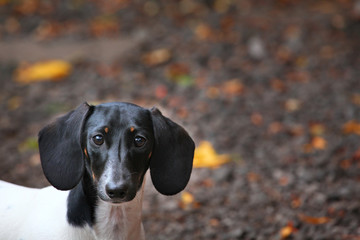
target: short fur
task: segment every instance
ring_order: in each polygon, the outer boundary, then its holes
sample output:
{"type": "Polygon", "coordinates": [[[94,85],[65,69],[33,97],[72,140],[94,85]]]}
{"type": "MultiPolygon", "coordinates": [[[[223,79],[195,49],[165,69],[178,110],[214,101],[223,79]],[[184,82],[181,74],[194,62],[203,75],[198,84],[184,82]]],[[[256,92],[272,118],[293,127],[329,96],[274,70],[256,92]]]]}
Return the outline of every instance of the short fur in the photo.
{"type": "Polygon", "coordinates": [[[176,194],[184,189],[190,179],[194,150],[194,142],[183,128],[164,116],[155,108],[150,110],[128,103],[117,102],[91,106],[85,103],[41,130],[39,134],[39,146],[41,162],[45,176],[55,188],[31,189],[0,181],[0,239],[72,239],[76,240],[89,239],[145,239],[141,219],[141,208],[145,173],[150,169],[151,177],[155,188],[164,195],[176,194]]]}

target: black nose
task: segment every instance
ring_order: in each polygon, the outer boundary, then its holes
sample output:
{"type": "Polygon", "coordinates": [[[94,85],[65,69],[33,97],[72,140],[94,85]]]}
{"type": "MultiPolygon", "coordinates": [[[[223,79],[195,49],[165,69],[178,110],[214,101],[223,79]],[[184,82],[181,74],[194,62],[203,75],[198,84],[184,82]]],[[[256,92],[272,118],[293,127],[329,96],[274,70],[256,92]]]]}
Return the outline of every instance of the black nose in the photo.
{"type": "Polygon", "coordinates": [[[112,199],[117,198],[122,199],[126,196],[128,191],[128,187],[126,184],[122,184],[108,183],[106,186],[106,194],[112,199]]]}

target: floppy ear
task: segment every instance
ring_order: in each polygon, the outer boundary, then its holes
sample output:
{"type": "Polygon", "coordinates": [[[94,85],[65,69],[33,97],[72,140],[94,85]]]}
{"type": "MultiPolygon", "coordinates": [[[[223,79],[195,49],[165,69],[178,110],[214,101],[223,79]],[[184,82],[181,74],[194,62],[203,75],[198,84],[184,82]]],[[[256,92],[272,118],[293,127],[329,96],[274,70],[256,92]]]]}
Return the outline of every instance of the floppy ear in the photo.
{"type": "Polygon", "coordinates": [[[161,194],[168,195],[173,195],[183,190],[189,181],[192,169],[195,144],[186,131],[180,126],[169,119],[163,116],[159,110],[154,107],[151,111],[155,141],[150,163],[150,170],[152,181],[155,187],[161,194]]]}
{"type": "Polygon", "coordinates": [[[39,133],[39,148],[42,167],[45,175],[49,182],[56,188],[60,190],[68,190],[74,188],[79,183],[84,171],[84,163],[81,139],[81,135],[86,116],[88,115],[90,107],[87,103],[82,103],[78,108],[59,118],[51,124],[43,128],[39,133]]]}

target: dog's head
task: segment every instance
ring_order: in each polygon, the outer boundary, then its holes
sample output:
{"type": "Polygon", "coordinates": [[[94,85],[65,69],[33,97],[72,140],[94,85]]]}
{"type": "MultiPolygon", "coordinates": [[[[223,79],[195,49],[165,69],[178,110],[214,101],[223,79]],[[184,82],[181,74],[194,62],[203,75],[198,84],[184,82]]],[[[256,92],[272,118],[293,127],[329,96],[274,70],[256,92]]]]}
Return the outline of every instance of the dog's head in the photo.
{"type": "Polygon", "coordinates": [[[150,168],[151,178],[156,189],[161,193],[167,195],[175,194],[184,189],[188,182],[191,174],[194,149],[194,142],[183,128],[164,116],[155,108],[150,110],[128,103],[110,103],[93,106],[84,103],[74,110],[42,129],[39,134],[39,146],[41,161],[44,173],[50,183],[59,190],[68,190],[73,188],[80,182],[84,175],[90,176],[100,199],[112,203],[119,203],[132,200],[141,186],[147,169],[150,168]]]}

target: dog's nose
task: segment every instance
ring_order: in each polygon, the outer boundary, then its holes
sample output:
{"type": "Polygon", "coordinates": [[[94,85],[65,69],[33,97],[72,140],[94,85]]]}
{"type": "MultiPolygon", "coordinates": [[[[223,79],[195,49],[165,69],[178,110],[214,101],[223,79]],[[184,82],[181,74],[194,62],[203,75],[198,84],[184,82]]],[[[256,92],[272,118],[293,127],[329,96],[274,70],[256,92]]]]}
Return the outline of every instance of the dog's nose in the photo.
{"type": "Polygon", "coordinates": [[[117,198],[122,199],[126,196],[128,191],[128,187],[126,184],[122,184],[108,183],[106,186],[106,194],[112,199],[117,198]]]}

